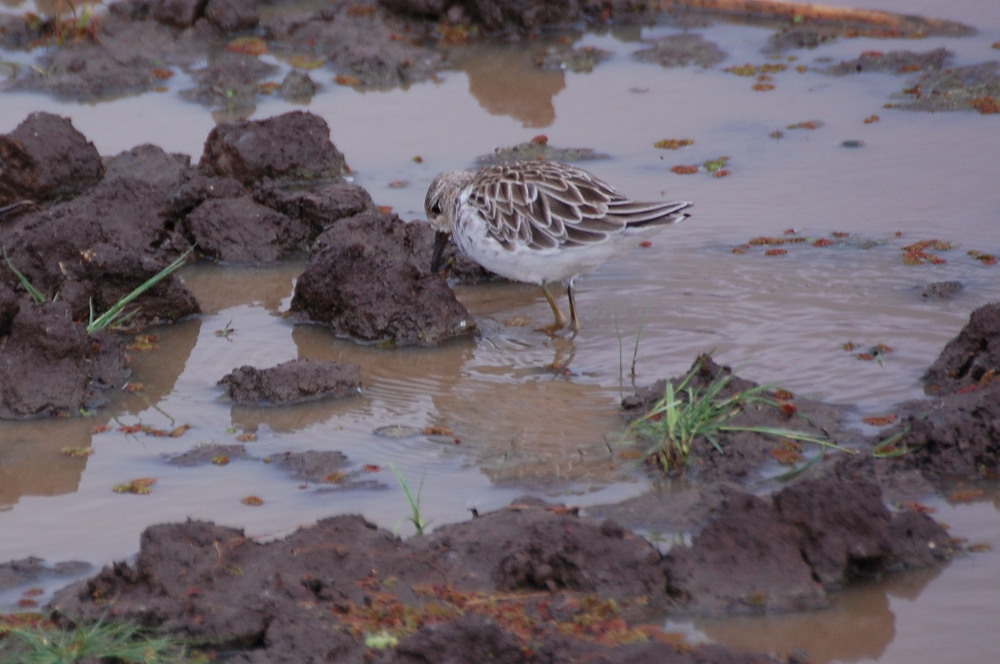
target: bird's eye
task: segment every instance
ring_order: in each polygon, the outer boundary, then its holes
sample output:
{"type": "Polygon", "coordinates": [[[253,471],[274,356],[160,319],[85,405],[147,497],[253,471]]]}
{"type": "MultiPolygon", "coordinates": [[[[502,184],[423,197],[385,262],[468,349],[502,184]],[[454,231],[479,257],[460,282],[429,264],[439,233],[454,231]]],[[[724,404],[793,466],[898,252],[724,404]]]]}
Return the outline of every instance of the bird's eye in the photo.
{"type": "Polygon", "coordinates": [[[432,214],[437,215],[442,214],[442,209],[439,201],[435,201],[431,207],[430,210],[432,214]]]}

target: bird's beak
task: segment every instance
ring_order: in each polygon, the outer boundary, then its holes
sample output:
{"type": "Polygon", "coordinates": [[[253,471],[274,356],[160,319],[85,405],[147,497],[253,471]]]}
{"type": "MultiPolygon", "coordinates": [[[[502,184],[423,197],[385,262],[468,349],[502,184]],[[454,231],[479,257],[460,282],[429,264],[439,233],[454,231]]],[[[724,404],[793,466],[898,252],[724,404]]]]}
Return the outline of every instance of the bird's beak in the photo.
{"type": "Polygon", "coordinates": [[[435,235],[434,248],[431,265],[431,272],[436,273],[440,270],[442,257],[446,246],[450,238],[450,233],[439,231],[435,235]]]}

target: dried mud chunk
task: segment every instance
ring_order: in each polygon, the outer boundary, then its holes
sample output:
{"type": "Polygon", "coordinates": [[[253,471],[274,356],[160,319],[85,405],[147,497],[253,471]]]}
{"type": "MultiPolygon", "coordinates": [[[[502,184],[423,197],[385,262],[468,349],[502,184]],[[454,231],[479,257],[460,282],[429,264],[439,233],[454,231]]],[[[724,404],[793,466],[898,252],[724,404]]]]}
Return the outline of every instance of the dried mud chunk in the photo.
{"type": "Polygon", "coordinates": [[[256,3],[252,0],[208,0],[204,7],[204,18],[223,31],[228,32],[251,30],[257,27],[259,19],[256,9],[256,3]]]}
{"type": "Polygon", "coordinates": [[[799,551],[800,531],[784,519],[773,506],[749,494],[736,494],[720,503],[719,513],[702,531],[694,536],[689,547],[676,547],[666,556],[667,592],[690,610],[702,613],[755,613],[819,608],[828,605],[828,599],[822,587],[816,583],[811,570],[799,551]]]}
{"type": "Polygon", "coordinates": [[[276,211],[255,202],[249,197],[236,198],[221,198],[206,200],[187,216],[187,223],[199,249],[223,262],[264,264],[277,261],[284,255],[302,247],[308,234],[304,224],[276,211]]]}
{"type": "Polygon", "coordinates": [[[313,239],[338,220],[375,210],[375,205],[369,193],[359,185],[343,182],[328,183],[306,189],[287,190],[276,187],[272,181],[266,180],[257,185],[254,190],[254,198],[259,202],[307,224],[310,229],[310,238],[313,239]]]}
{"type": "Polygon", "coordinates": [[[977,110],[984,114],[994,114],[1000,112],[1000,105],[997,101],[1000,96],[1000,63],[993,61],[973,65],[953,67],[937,71],[927,71],[915,81],[909,81],[909,86],[902,94],[893,96],[902,100],[893,106],[906,110],[937,111],[977,110]]]}
{"type": "Polygon", "coordinates": [[[432,624],[422,628],[415,634],[403,640],[396,649],[394,661],[400,664],[413,664],[429,662],[489,662],[495,664],[522,664],[525,660],[524,648],[513,632],[505,631],[493,621],[474,615],[465,615],[451,622],[440,624],[432,624]]]}
{"type": "Polygon", "coordinates": [[[387,16],[372,3],[366,4],[330,3],[321,11],[307,17],[288,16],[269,19],[265,28],[271,39],[285,44],[296,53],[311,58],[322,58],[337,72],[337,83],[365,89],[384,89],[411,84],[433,78],[442,68],[444,60],[441,53],[419,44],[420,39],[411,39],[412,29],[395,17],[387,16]]]}
{"type": "Polygon", "coordinates": [[[422,551],[448,553],[438,563],[465,588],[491,588],[502,591],[523,590],[577,590],[596,593],[602,596],[662,598],[664,582],[660,553],[646,540],[622,529],[614,524],[581,517],[563,507],[544,503],[526,504],[519,501],[504,509],[483,515],[466,522],[437,527],[428,537],[413,541],[413,546],[422,551]]]}
{"type": "Polygon", "coordinates": [[[985,386],[971,385],[968,390],[945,395],[928,403],[921,403],[894,428],[884,432],[884,439],[901,436],[896,444],[899,449],[910,450],[904,457],[905,462],[914,466],[927,478],[941,485],[958,478],[974,481],[985,479],[994,480],[1000,476],[1000,382],[991,382],[985,386]]]}
{"type": "MultiPolygon", "coordinates": [[[[280,68],[255,56],[240,52],[224,51],[213,56],[205,67],[192,71],[191,76],[196,86],[179,91],[181,97],[204,105],[225,109],[231,113],[236,110],[254,109],[257,97],[260,92],[260,83],[267,77],[278,73],[280,68]]],[[[229,175],[229,173],[206,171],[204,167],[206,157],[202,156],[202,172],[208,174],[229,175]]],[[[217,125],[209,135],[209,142],[220,127],[228,127],[233,125],[217,125]]],[[[275,144],[276,152],[280,147],[275,144]]],[[[269,122],[265,120],[253,122],[269,122]]]]}
{"type": "Polygon", "coordinates": [[[192,467],[214,463],[221,457],[228,459],[247,459],[251,458],[244,445],[240,444],[223,445],[215,443],[201,443],[187,451],[170,457],[169,463],[181,467],[192,467]]]}
{"type": "Polygon", "coordinates": [[[84,135],[74,128],[70,119],[43,112],[31,114],[12,131],[0,138],[0,207],[26,198],[35,201],[64,200],[78,195],[95,185],[105,174],[97,149],[84,135]]]}
{"type": "Polygon", "coordinates": [[[124,344],[111,334],[88,335],[83,325],[73,321],[68,305],[62,302],[53,302],[37,305],[28,303],[25,299],[11,323],[9,335],[1,340],[3,351],[0,355],[0,418],[14,419],[42,416],[73,415],[102,401],[101,390],[122,386],[127,378],[124,357],[124,344]]]}
{"type": "Polygon", "coordinates": [[[649,62],[658,63],[664,67],[679,67],[697,65],[706,68],[716,65],[727,57],[726,53],[713,43],[696,34],[680,34],[663,37],[655,41],[652,46],[638,51],[633,54],[634,58],[642,62],[649,62]]]}
{"type": "Polygon", "coordinates": [[[348,457],[339,451],[322,451],[308,450],[303,452],[288,452],[267,457],[266,461],[287,471],[295,478],[316,483],[336,483],[348,478],[348,474],[343,470],[348,464],[348,457]]]}
{"type": "Polygon", "coordinates": [[[848,61],[844,61],[825,70],[825,73],[840,75],[865,72],[880,72],[903,73],[926,70],[939,70],[946,66],[953,57],[951,52],[943,48],[939,48],[928,52],[920,53],[906,50],[892,51],[884,53],[877,51],[870,51],[862,53],[858,58],[848,61]]]}
{"type": "MultiPolygon", "coordinates": [[[[125,177],[104,179],[84,195],[22,218],[23,228],[17,235],[3,238],[7,253],[14,265],[46,296],[71,305],[73,320],[87,320],[92,310],[101,314],[169,264],[188,244],[172,226],[173,217],[167,193],[145,182],[125,177]]],[[[134,305],[138,312],[131,321],[136,324],[174,320],[199,311],[197,301],[176,275],[171,275],[141,296],[134,305]]],[[[0,277],[16,289],[20,287],[13,274],[0,267],[0,277]]]]}
{"type": "Polygon", "coordinates": [[[319,90],[320,86],[312,80],[308,73],[298,70],[292,70],[283,78],[280,88],[282,96],[286,101],[303,104],[308,104],[315,93],[319,90]]]}
{"type": "Polygon", "coordinates": [[[597,64],[611,57],[612,52],[592,46],[584,46],[577,48],[565,48],[553,47],[535,58],[535,65],[543,69],[563,71],[567,70],[579,73],[590,73],[597,64]]]}
{"type": "Polygon", "coordinates": [[[266,403],[275,404],[287,404],[331,397],[339,397],[355,394],[360,390],[360,369],[357,365],[326,361],[317,361],[303,358],[283,363],[267,369],[259,369],[249,366],[240,367],[221,379],[218,384],[226,386],[229,397],[238,405],[266,403]]]}
{"type": "MultiPolygon", "coordinates": [[[[128,3],[113,3],[108,16],[102,16],[91,22],[96,34],[92,37],[68,37],[57,47],[45,50],[37,59],[36,66],[23,68],[22,75],[11,84],[13,89],[40,91],[74,103],[105,101],[150,91],[162,85],[164,80],[157,75],[168,67],[190,63],[202,49],[190,39],[179,38],[172,28],[148,20],[129,20],[113,8],[128,3]]],[[[71,30],[75,30],[75,24],[70,21],[71,30]]]]}
{"type": "MultiPolygon", "coordinates": [[[[547,26],[574,23],[581,17],[581,3],[577,0],[559,0],[548,2],[537,2],[533,0],[472,0],[457,4],[461,11],[458,17],[475,23],[488,31],[533,31],[547,26]]],[[[395,12],[433,18],[453,17],[451,8],[455,3],[438,0],[380,0],[380,4],[395,12]]]]}
{"type": "Polygon", "coordinates": [[[924,299],[953,299],[965,288],[961,281],[941,281],[930,283],[920,291],[920,296],[924,299]]]}
{"type": "Polygon", "coordinates": [[[943,527],[926,514],[908,510],[895,515],[890,526],[890,535],[895,563],[894,567],[909,569],[929,566],[949,558],[954,548],[950,536],[943,527]]]}
{"type": "Polygon", "coordinates": [[[329,127],[321,117],[310,113],[297,111],[259,121],[246,121],[216,126],[210,133],[205,144],[199,167],[203,174],[233,178],[247,185],[266,177],[281,183],[312,182],[323,180],[339,180],[344,172],[344,156],[331,141],[329,127]]]}
{"type": "Polygon", "coordinates": [[[7,590],[26,583],[34,583],[56,576],[64,576],[77,575],[90,569],[92,564],[80,561],[69,561],[59,562],[50,567],[45,565],[43,559],[33,556],[25,558],[0,563],[0,590],[7,590]]]}
{"type": "Polygon", "coordinates": [[[890,513],[883,503],[879,487],[871,483],[849,483],[833,480],[814,480],[799,483],[784,489],[775,495],[774,504],[783,519],[797,528],[802,536],[798,550],[811,567],[816,578],[829,589],[840,585],[849,578],[873,574],[884,570],[889,566],[892,550],[889,538],[890,513]]]}
{"type": "Polygon", "coordinates": [[[922,378],[927,394],[940,394],[954,392],[966,387],[993,382],[993,377],[1000,381],[1000,307],[1000,303],[991,303],[982,306],[973,311],[968,322],[956,337],[947,343],[939,356],[925,373],[922,378]]]}
{"type": "Polygon", "coordinates": [[[186,179],[195,174],[188,155],[177,153],[168,153],[158,146],[145,143],[111,157],[104,159],[105,179],[120,178],[130,178],[148,183],[166,195],[173,195],[186,179]]]}
{"type": "Polygon", "coordinates": [[[429,265],[431,247],[426,234],[392,214],[363,214],[340,221],[318,237],[304,272],[296,282],[291,309],[310,320],[328,325],[335,333],[364,341],[400,345],[428,345],[470,333],[473,327],[472,319],[442,278],[416,265],[429,265]]]}
{"type": "Polygon", "coordinates": [[[189,27],[200,17],[205,4],[205,0],[149,0],[149,13],[158,22],[177,27],[189,27]]]}

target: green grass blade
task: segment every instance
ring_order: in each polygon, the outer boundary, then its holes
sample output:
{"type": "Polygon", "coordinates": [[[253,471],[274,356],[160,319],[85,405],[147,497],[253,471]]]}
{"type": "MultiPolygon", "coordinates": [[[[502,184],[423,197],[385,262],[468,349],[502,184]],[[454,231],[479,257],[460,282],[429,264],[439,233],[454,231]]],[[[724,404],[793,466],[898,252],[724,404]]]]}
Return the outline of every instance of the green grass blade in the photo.
{"type": "Polygon", "coordinates": [[[41,304],[46,302],[47,298],[43,293],[34,286],[22,272],[15,267],[6,252],[5,248],[3,248],[3,255],[7,265],[15,275],[19,281],[36,303],[41,304]]]}
{"type": "Polygon", "coordinates": [[[782,438],[786,438],[801,442],[809,443],[833,449],[850,454],[857,454],[856,450],[844,447],[824,438],[820,438],[802,431],[770,427],[756,426],[743,426],[728,425],[720,427],[720,431],[735,432],[748,432],[782,438]]]}
{"type": "Polygon", "coordinates": [[[911,430],[909,425],[903,427],[900,431],[886,439],[879,442],[873,447],[872,454],[877,458],[896,458],[908,454],[916,449],[906,446],[899,448],[895,447],[904,437],[911,430]]]}
{"type": "Polygon", "coordinates": [[[87,328],[87,333],[92,333],[114,325],[119,325],[136,313],[123,314],[124,310],[129,304],[182,266],[195,247],[192,246],[173,262],[136,288],[113,305],[103,314],[95,319],[91,316],[91,320],[87,328]]]}
{"type": "Polygon", "coordinates": [[[70,629],[31,627],[17,627],[8,632],[4,641],[11,644],[18,656],[17,662],[21,664],[75,664],[81,661],[113,661],[125,664],[181,664],[189,661],[187,650],[182,643],[168,637],[155,637],[149,635],[136,625],[128,623],[112,623],[103,618],[91,624],[78,624],[70,629]]]}
{"type": "Polygon", "coordinates": [[[403,490],[411,510],[412,515],[409,519],[416,529],[418,535],[423,535],[430,522],[425,521],[421,512],[420,503],[423,485],[426,473],[421,476],[421,482],[415,497],[402,474],[394,465],[390,464],[390,468],[396,477],[403,490]]]}
{"type": "Polygon", "coordinates": [[[792,469],[780,475],[774,477],[773,479],[779,482],[784,482],[789,481],[799,476],[810,468],[825,456],[822,452],[814,456],[801,466],[792,469]]]}

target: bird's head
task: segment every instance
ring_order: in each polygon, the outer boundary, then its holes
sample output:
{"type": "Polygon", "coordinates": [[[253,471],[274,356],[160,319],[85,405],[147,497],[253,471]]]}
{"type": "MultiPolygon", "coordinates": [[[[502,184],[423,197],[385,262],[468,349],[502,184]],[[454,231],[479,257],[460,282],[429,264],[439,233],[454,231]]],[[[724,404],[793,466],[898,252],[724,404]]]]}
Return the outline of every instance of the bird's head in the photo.
{"type": "Polygon", "coordinates": [[[456,208],[461,190],[471,179],[472,173],[465,171],[450,171],[439,174],[430,184],[425,199],[425,212],[429,223],[436,233],[431,271],[436,273],[440,268],[444,250],[454,228],[456,208]]]}

